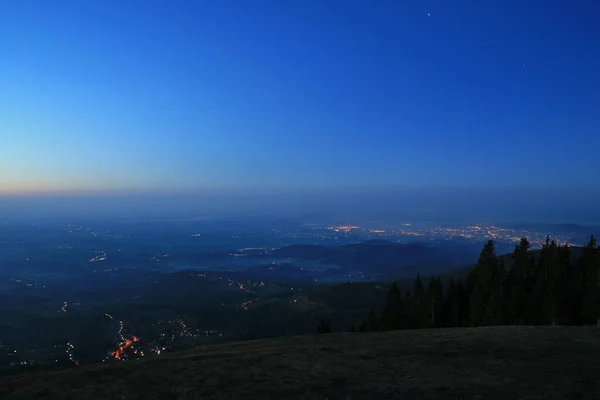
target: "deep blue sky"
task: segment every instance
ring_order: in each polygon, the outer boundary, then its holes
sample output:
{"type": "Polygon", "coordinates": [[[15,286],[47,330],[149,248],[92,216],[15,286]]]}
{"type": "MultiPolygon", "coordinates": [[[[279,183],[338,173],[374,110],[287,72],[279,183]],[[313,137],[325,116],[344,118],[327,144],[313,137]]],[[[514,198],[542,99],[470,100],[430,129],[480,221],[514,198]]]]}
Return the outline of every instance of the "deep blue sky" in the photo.
{"type": "Polygon", "coordinates": [[[238,190],[338,188],[509,188],[528,186],[571,188],[598,188],[598,151],[600,143],[600,4],[596,1],[566,1],[480,0],[466,1],[246,0],[232,1],[74,0],[34,1],[0,1],[0,192],[87,190],[238,190]]]}

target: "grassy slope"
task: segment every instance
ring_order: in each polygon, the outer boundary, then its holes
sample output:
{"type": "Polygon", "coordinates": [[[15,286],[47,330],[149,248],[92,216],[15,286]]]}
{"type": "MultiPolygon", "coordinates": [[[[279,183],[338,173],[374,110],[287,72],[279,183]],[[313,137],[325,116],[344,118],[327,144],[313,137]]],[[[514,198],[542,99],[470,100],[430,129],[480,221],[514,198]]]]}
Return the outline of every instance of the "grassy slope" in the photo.
{"type": "Polygon", "coordinates": [[[339,334],[293,337],[211,346],[206,349],[168,355],[142,361],[88,367],[70,371],[61,371],[0,378],[0,398],[27,398],[46,394],[45,398],[106,399],[251,399],[286,398],[311,399],[371,399],[387,398],[512,399],[594,398],[600,391],[600,384],[597,379],[600,373],[600,330],[589,328],[493,327],[489,328],[424,330],[358,334],[339,334]]]}

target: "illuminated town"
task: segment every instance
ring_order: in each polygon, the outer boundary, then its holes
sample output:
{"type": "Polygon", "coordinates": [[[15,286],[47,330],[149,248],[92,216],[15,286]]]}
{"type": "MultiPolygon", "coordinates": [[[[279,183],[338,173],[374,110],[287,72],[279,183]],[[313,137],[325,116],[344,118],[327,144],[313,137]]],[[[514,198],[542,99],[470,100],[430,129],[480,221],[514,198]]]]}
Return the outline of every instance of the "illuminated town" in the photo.
{"type": "Polygon", "coordinates": [[[357,225],[343,225],[312,228],[315,233],[319,232],[322,239],[333,238],[344,239],[338,234],[349,234],[356,240],[383,239],[402,243],[416,241],[425,242],[429,241],[436,242],[445,240],[462,239],[475,243],[481,243],[490,239],[503,243],[518,243],[522,237],[527,237],[534,248],[540,248],[544,243],[547,235],[561,245],[566,243],[578,245],[583,243],[572,242],[572,236],[561,234],[555,235],[551,232],[542,232],[501,227],[495,225],[479,224],[452,227],[446,226],[436,226],[425,228],[417,228],[407,223],[400,229],[384,229],[373,227],[361,227],[357,225]]]}

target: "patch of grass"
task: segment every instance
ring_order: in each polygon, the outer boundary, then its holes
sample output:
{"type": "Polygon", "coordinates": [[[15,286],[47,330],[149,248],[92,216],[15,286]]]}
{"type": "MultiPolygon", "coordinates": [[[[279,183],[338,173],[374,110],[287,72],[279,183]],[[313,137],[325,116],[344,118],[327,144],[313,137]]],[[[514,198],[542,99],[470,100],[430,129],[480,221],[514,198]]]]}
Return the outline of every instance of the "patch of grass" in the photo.
{"type": "Polygon", "coordinates": [[[393,398],[428,399],[535,399],[600,398],[600,356],[600,329],[576,328],[491,327],[480,328],[423,330],[351,334],[332,334],[292,337],[210,346],[203,349],[114,365],[98,365],[72,370],[9,376],[0,379],[0,398],[13,399],[39,398],[58,399],[278,399],[370,399],[393,398]]]}

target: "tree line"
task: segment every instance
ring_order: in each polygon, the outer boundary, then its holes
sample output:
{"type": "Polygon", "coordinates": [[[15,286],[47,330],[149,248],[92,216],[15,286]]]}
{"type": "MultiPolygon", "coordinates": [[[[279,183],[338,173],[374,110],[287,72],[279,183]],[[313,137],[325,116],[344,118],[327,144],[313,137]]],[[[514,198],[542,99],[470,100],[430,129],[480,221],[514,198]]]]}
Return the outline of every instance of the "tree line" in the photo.
{"type": "MultiPolygon", "coordinates": [[[[600,251],[595,237],[591,236],[589,242],[581,249],[578,257],[573,256],[573,249],[567,245],[560,246],[548,236],[540,251],[532,251],[528,238],[522,238],[510,255],[496,256],[494,243],[491,239],[484,245],[476,265],[465,279],[451,279],[445,289],[440,278],[433,276],[425,283],[418,274],[412,286],[402,290],[394,281],[389,290],[383,310],[379,316],[372,310],[358,327],[351,326],[349,330],[368,331],[446,327],[457,327],[503,325],[571,325],[600,324],[600,251]]],[[[319,332],[327,331],[322,325],[319,332]]]]}

